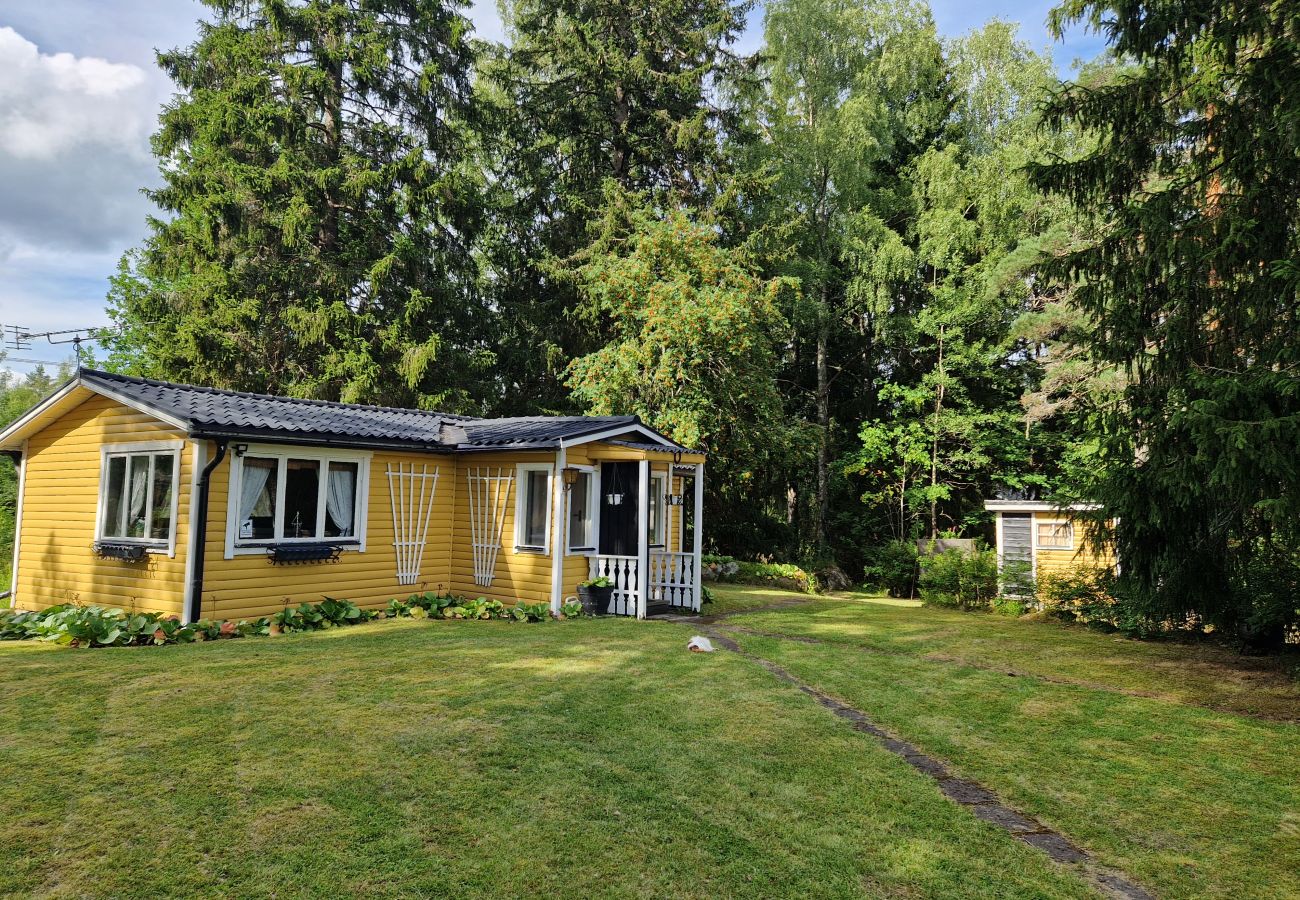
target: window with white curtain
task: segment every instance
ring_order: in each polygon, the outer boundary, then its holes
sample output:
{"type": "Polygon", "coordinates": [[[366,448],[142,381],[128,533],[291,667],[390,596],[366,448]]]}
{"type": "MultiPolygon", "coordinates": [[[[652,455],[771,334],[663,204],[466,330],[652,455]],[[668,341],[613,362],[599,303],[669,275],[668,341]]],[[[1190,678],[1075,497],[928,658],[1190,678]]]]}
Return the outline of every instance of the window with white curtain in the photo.
{"type": "Polygon", "coordinates": [[[160,547],[170,546],[174,536],[176,505],[174,495],[180,451],[171,448],[160,450],[105,451],[103,464],[101,514],[97,539],[143,544],[160,547]]]}
{"type": "Polygon", "coordinates": [[[361,544],[364,531],[364,477],[366,460],[357,456],[341,456],[294,449],[276,453],[256,447],[235,458],[230,509],[234,547],[259,547],[272,542],[314,541],[325,540],[345,544],[361,544]]]}
{"type": "Polygon", "coordinates": [[[516,534],[516,549],[531,552],[549,553],[551,479],[552,467],[548,464],[518,464],[517,471],[515,530],[516,534]]]}
{"type": "Polygon", "coordinates": [[[667,477],[665,473],[651,473],[649,488],[649,545],[653,547],[663,547],[666,543],[666,491],[667,477]]]}

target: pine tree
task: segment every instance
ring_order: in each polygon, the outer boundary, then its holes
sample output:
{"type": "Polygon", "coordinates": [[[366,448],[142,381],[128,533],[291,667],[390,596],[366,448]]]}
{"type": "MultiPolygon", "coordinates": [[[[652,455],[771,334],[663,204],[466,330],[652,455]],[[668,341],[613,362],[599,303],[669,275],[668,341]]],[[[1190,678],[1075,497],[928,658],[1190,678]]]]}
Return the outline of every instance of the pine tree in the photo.
{"type": "Polygon", "coordinates": [[[464,407],[472,396],[480,309],[475,300],[476,265],[470,253],[478,226],[479,178],[465,162],[472,118],[469,22],[441,0],[206,0],[212,16],[192,46],[159,54],[159,62],[180,93],[163,111],[153,146],[165,184],[149,195],[168,216],[154,219],[143,247],[126,257],[109,299],[126,336],[115,348],[117,363],[139,371],[225,387],[358,401],[464,407]]]}

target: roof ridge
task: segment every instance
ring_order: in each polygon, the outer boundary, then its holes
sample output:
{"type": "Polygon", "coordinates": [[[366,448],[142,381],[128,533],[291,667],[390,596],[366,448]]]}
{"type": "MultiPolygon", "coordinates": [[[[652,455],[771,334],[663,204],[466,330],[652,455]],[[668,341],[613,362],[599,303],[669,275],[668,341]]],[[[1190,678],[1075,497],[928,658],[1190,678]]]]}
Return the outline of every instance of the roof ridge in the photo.
{"type": "Polygon", "coordinates": [[[308,398],[298,398],[279,395],[221,389],[208,386],[185,384],[103,371],[89,368],[82,368],[77,375],[103,378],[112,381],[123,381],[157,387],[181,389],[222,396],[302,404],[321,407],[362,410],[373,410],[398,413],[410,413],[460,422],[467,421],[484,421],[478,417],[403,407],[384,406],[365,404],[355,404],[308,398]]]}

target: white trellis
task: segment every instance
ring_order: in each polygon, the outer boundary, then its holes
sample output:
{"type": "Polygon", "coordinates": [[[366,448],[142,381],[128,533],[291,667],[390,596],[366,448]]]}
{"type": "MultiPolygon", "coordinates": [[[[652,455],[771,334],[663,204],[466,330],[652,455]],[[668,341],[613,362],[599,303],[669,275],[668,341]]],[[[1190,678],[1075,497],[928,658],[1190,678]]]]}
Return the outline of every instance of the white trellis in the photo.
{"type": "Polygon", "coordinates": [[[501,543],[507,505],[514,479],[514,469],[485,467],[471,467],[468,472],[469,506],[475,582],[479,586],[490,587],[495,576],[495,566],[501,543]]]}
{"type": "Polygon", "coordinates": [[[421,563],[440,470],[436,465],[430,473],[428,464],[421,464],[418,472],[414,463],[408,464],[398,462],[395,469],[392,463],[386,465],[394,530],[394,541],[398,584],[413,585],[419,580],[421,563]]]}

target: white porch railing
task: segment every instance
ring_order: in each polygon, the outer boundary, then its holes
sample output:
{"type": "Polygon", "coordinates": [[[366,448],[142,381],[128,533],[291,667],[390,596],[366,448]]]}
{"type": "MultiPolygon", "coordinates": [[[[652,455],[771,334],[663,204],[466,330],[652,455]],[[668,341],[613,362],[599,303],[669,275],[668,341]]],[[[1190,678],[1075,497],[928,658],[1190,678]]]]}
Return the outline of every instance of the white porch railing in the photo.
{"type": "Polygon", "coordinates": [[[651,551],[649,558],[650,603],[667,603],[670,607],[700,611],[700,599],[696,594],[696,559],[694,553],[651,551]]]}
{"type": "Polygon", "coordinates": [[[614,586],[614,591],[609,610],[611,614],[637,616],[641,585],[638,569],[638,560],[637,556],[615,555],[591,555],[589,559],[589,578],[593,579],[603,577],[610,579],[614,586]]]}

